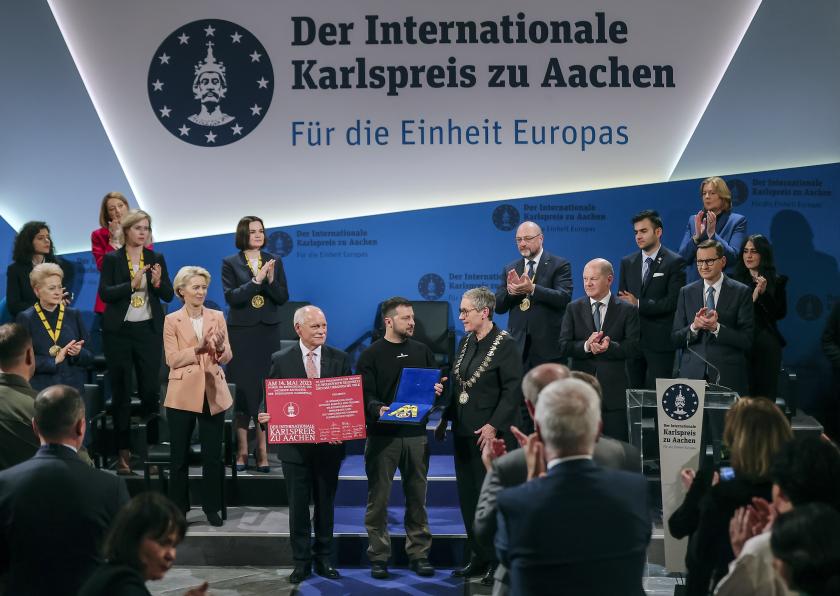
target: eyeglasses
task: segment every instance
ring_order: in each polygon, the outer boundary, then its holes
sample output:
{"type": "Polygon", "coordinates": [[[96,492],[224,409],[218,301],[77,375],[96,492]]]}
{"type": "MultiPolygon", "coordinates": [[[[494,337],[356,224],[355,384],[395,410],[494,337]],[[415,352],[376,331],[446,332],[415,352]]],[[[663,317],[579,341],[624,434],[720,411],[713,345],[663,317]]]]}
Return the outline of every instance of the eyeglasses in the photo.
{"type": "Polygon", "coordinates": [[[515,239],[516,243],[527,242],[529,242],[542,235],[543,234],[536,234],[536,235],[520,237],[515,237],[515,239]]]}
{"type": "Polygon", "coordinates": [[[468,309],[460,309],[459,312],[459,316],[466,316],[470,313],[468,312],[474,311],[479,312],[479,309],[475,308],[472,308],[468,309]]]}
{"type": "Polygon", "coordinates": [[[706,267],[711,267],[714,263],[723,257],[717,257],[710,259],[698,259],[696,262],[698,268],[705,266],[706,267]]]}

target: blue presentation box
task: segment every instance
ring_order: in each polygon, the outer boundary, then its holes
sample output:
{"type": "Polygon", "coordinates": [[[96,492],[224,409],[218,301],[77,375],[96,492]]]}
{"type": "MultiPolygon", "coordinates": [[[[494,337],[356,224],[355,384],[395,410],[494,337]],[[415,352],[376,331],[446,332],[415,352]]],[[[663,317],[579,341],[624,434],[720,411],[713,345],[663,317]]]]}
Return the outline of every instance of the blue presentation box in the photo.
{"type": "Polygon", "coordinates": [[[380,417],[379,421],[384,423],[403,424],[425,424],[435,407],[435,397],[434,385],[440,381],[440,370],[432,368],[403,368],[394,399],[390,405],[388,411],[380,417]]]}

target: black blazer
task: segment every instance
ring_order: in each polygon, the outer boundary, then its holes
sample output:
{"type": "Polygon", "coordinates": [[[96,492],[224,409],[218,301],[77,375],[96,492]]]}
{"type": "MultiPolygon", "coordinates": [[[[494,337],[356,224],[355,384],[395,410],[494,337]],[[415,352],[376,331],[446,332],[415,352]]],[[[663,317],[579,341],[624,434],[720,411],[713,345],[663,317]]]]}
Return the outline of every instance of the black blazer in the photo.
{"type": "Polygon", "coordinates": [[[502,273],[501,284],[496,293],[496,303],[495,312],[500,315],[509,312],[508,329],[519,347],[520,354],[524,351],[526,337],[530,337],[530,354],[544,361],[558,360],[562,357],[558,344],[561,323],[564,312],[571,299],[573,286],[571,274],[571,265],[567,260],[550,254],[544,250],[537,266],[534,293],[530,298],[530,308],[524,312],[518,307],[525,297],[509,295],[507,291],[507,275],[513,268],[520,277],[525,270],[525,260],[521,258],[506,265],[502,273]]]}
{"type": "Polygon", "coordinates": [[[282,321],[279,307],[288,301],[289,295],[285,273],[281,259],[261,250],[261,258],[263,263],[275,258],[275,274],[273,283],[268,283],[267,279],[261,284],[255,284],[252,280],[254,276],[242,251],[222,259],[222,282],[225,300],[230,307],[227,322],[228,326],[253,326],[259,324],[276,324],[282,321]],[[264,297],[264,305],[260,308],[254,308],[251,303],[252,298],[258,294],[264,297]]]}
{"type": "MultiPolygon", "coordinates": [[[[29,263],[12,262],[7,269],[7,277],[6,300],[7,307],[12,317],[16,317],[19,313],[34,305],[37,299],[31,286],[29,276],[34,266],[31,262],[29,263]]],[[[72,288],[74,279],[74,268],[69,262],[57,256],[47,255],[45,262],[58,264],[63,272],[63,284],[65,288],[72,288]]]]}
{"type": "MultiPolygon", "coordinates": [[[[103,315],[103,330],[108,331],[119,331],[129,306],[132,293],[130,276],[127,263],[125,247],[105,254],[103,260],[98,294],[106,305],[103,315]]],[[[160,301],[169,302],[174,298],[174,292],[163,255],[144,247],[143,254],[145,265],[161,264],[161,285],[156,289],[151,282],[151,271],[146,272],[146,281],[154,328],[157,333],[162,333],[165,313],[160,301]]]]}
{"type": "Polygon", "coordinates": [[[640,347],[645,350],[656,352],[673,352],[670,336],[680,289],[685,285],[686,275],[686,264],[679,255],[662,245],[652,265],[653,273],[648,284],[642,286],[642,254],[640,250],[624,257],[620,265],[619,291],[631,292],[639,301],[638,307],[640,323],[640,347]]]}
{"type": "MultiPolygon", "coordinates": [[[[680,292],[672,330],[672,343],[676,349],[685,348],[687,342],[694,351],[702,355],[720,370],[720,384],[744,395],[748,390],[747,360],[746,355],[753,343],[754,312],[750,288],[725,275],[717,303],[718,321],[721,327],[716,338],[711,332],[701,331],[692,337],[690,327],[696,314],[704,305],[704,281],[701,279],[682,288],[680,292]]],[[[705,379],[706,365],[695,354],[683,349],[679,373],[683,378],[705,379]]],[[[716,381],[714,371],[709,370],[709,374],[711,383],[716,381]]]]}
{"type": "Polygon", "coordinates": [[[30,385],[37,391],[56,384],[67,384],[82,392],[87,381],[87,368],[93,363],[94,357],[88,346],[88,333],[79,311],[71,307],[65,307],[65,313],[58,345],[64,346],[72,340],[85,340],[85,345],[77,356],[69,356],[61,363],[56,366],[54,357],[49,355],[49,349],[53,346],[53,342],[33,306],[18,315],[16,322],[27,329],[31,335],[36,361],[35,375],[30,379],[30,385]]]}
{"type": "MultiPolygon", "coordinates": [[[[754,303],[754,335],[758,336],[762,331],[767,331],[777,339],[782,347],[787,343],[778,328],[777,322],[785,317],[787,313],[787,306],[786,289],[788,277],[783,275],[779,275],[768,279],[766,289],[754,303]]],[[[748,272],[747,277],[733,276],[733,278],[749,287],[751,292],[755,290],[756,282],[748,272]]]]}
{"type": "MultiPolygon", "coordinates": [[[[518,409],[522,399],[520,383],[523,375],[521,358],[514,340],[508,335],[501,340],[489,365],[472,387],[466,389],[470,400],[465,404],[460,404],[458,398],[462,390],[459,382],[453,377],[450,381],[450,398],[444,412],[444,418],[452,421],[452,429],[455,435],[474,437],[474,432],[488,422],[495,428],[500,438],[504,438],[510,442],[509,449],[514,447],[510,430],[511,424],[519,424],[518,409]]],[[[460,367],[460,372],[462,380],[468,380],[482,363],[483,358],[478,357],[472,358],[478,348],[474,334],[470,333],[463,338],[456,352],[459,356],[466,342],[467,348],[460,367]]],[[[494,323],[492,329],[482,341],[483,354],[501,331],[494,323]]]]}
{"type": "Polygon", "coordinates": [[[498,496],[498,528],[495,541],[499,561],[510,570],[511,594],[525,596],[543,594],[644,595],[642,580],[651,531],[647,482],[641,474],[601,468],[591,460],[572,460],[552,467],[547,476],[500,492],[498,496]]]}
{"type": "MultiPolygon", "coordinates": [[[[318,458],[333,457],[340,459],[344,457],[344,444],[338,445],[332,445],[328,443],[318,444],[282,444],[277,446],[278,457],[283,461],[295,463],[307,463],[317,453],[318,458]]],[[[307,378],[300,343],[295,344],[272,354],[272,364],[268,377],[277,379],[288,378],[307,378]]],[[[349,355],[343,351],[324,344],[321,353],[321,378],[347,376],[352,374],[349,355]]]]}
{"type": "Polygon", "coordinates": [[[101,562],[99,554],[104,536],[118,510],[129,500],[125,482],[113,475],[88,467],[70,448],[60,445],[41,446],[34,457],[0,473],[0,572],[9,571],[7,593],[21,595],[33,594],[76,595],[85,580],[101,562]]]}
{"type": "Polygon", "coordinates": [[[603,409],[614,410],[623,410],[626,406],[626,391],[628,384],[624,360],[635,357],[638,353],[639,339],[639,318],[638,309],[618,299],[615,294],[611,294],[605,318],[602,324],[602,330],[610,339],[609,347],[606,352],[596,355],[585,352],[584,345],[586,341],[595,330],[589,296],[584,296],[576,300],[567,308],[563,321],[560,339],[560,344],[564,355],[572,358],[572,368],[596,376],[602,386],[603,396],[603,409]]]}

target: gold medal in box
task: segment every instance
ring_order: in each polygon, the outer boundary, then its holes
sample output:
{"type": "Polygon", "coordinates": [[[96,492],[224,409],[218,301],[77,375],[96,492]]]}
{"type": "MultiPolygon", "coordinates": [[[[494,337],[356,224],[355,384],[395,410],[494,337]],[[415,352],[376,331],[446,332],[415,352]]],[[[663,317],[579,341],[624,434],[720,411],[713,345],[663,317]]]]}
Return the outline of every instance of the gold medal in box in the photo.
{"type": "Polygon", "coordinates": [[[416,418],[418,415],[418,409],[417,405],[405,404],[393,412],[393,416],[399,418],[416,418]]]}
{"type": "Polygon", "coordinates": [[[262,308],[265,304],[265,300],[263,296],[258,294],[252,297],[251,302],[252,307],[256,309],[262,308]]]}
{"type": "Polygon", "coordinates": [[[131,295],[131,306],[135,308],[142,308],[145,303],[145,299],[143,294],[140,293],[136,293],[131,295]]]}

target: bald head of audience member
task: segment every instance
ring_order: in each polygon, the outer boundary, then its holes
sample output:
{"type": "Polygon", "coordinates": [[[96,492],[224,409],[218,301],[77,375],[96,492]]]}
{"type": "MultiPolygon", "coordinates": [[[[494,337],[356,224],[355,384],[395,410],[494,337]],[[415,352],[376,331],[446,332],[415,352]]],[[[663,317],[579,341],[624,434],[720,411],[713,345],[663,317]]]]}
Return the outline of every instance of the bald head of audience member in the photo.
{"type": "Polygon", "coordinates": [[[41,444],[61,444],[70,446],[77,450],[81,448],[85,432],[85,409],[81,396],[75,388],[65,385],[53,385],[42,390],[35,398],[33,428],[40,440],[41,444]]]}
{"type": "Polygon", "coordinates": [[[35,357],[30,334],[24,327],[15,323],[0,325],[0,372],[7,374],[15,374],[29,381],[34,374],[36,366],[35,357]]]}
{"type": "Polygon", "coordinates": [[[557,380],[569,378],[572,374],[570,370],[567,366],[556,363],[545,363],[537,366],[528,371],[524,376],[521,385],[523,394],[528,412],[532,419],[534,418],[536,405],[540,391],[553,382],[557,380]]]}
{"type": "Polygon", "coordinates": [[[538,435],[545,447],[545,460],[582,455],[592,455],[598,437],[602,428],[600,400],[594,388],[582,380],[571,378],[552,382],[540,392],[536,408],[535,422],[538,435]]]}

